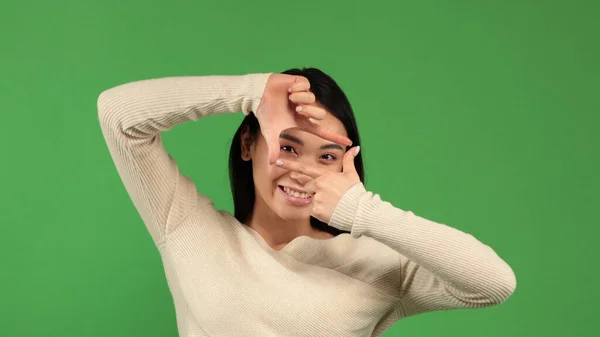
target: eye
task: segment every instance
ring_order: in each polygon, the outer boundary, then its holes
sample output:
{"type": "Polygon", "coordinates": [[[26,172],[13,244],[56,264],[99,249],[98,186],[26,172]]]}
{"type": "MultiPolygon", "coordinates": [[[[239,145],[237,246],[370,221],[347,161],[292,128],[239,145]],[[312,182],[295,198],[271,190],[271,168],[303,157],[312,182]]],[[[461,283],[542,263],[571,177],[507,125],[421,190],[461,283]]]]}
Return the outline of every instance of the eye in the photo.
{"type": "Polygon", "coordinates": [[[327,153],[329,154],[325,154],[320,158],[322,158],[328,161],[333,161],[337,159],[337,157],[335,155],[331,154],[327,153]]]}
{"type": "Polygon", "coordinates": [[[295,153],[295,150],[290,146],[281,146],[281,150],[285,151],[286,152],[295,153]]]}

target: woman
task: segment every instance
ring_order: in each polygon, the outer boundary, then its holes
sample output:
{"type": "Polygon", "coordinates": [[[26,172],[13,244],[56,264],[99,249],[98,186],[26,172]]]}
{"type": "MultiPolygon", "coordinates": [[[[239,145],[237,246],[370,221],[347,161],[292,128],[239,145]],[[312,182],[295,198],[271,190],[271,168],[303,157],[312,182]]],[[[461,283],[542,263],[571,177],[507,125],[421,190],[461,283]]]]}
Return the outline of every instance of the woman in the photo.
{"type": "Polygon", "coordinates": [[[502,303],[513,293],[516,283],[513,271],[493,250],[470,235],[397,208],[365,189],[358,134],[352,110],[343,92],[331,78],[317,69],[297,69],[278,74],[251,74],[240,76],[207,76],[160,78],[129,83],[104,91],[98,99],[99,117],[103,133],[120,177],[160,252],[176,311],[179,336],[379,336],[397,320],[429,311],[463,308],[479,308],[502,303]],[[178,124],[208,116],[242,111],[246,116],[233,140],[230,155],[230,170],[235,209],[234,215],[214,208],[210,198],[197,191],[195,183],[180,173],[177,165],[163,147],[161,134],[178,124]]]}

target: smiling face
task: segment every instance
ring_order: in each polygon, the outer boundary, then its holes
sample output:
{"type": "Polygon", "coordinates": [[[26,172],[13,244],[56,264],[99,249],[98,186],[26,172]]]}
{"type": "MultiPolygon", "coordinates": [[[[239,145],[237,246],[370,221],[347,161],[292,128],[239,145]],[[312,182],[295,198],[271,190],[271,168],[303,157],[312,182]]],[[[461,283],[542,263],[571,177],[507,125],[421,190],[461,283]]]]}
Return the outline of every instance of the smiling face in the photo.
{"type": "MultiPolygon", "coordinates": [[[[243,133],[242,138],[242,152],[245,160],[252,160],[253,176],[256,196],[254,212],[268,212],[269,217],[286,221],[309,221],[310,213],[311,195],[305,191],[303,186],[290,171],[268,164],[268,150],[264,137],[259,133],[252,142],[248,135],[243,133]]],[[[298,161],[304,164],[340,173],[342,169],[342,159],[346,149],[342,146],[323,139],[310,133],[297,129],[290,129],[282,132],[280,136],[280,158],[298,161]]],[[[338,119],[328,113],[324,120],[319,121],[320,126],[342,135],[347,136],[344,126],[338,119]]]]}

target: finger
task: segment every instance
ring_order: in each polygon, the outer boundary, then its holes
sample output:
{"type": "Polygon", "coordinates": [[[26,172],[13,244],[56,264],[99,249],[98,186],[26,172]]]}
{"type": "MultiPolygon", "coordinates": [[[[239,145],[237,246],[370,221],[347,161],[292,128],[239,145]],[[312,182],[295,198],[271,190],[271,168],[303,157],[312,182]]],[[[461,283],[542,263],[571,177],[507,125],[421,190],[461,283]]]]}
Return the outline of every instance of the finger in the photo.
{"type": "Polygon", "coordinates": [[[300,92],[294,92],[289,95],[289,100],[295,103],[300,104],[310,104],[314,103],[316,99],[315,95],[311,92],[307,91],[304,91],[300,92]]]}
{"type": "Polygon", "coordinates": [[[314,179],[309,176],[305,175],[295,172],[291,172],[290,174],[290,178],[298,182],[302,185],[304,185],[313,180],[314,179]]]}
{"type": "Polygon", "coordinates": [[[343,167],[342,171],[345,173],[355,173],[356,169],[354,163],[356,157],[360,151],[360,146],[355,146],[348,150],[345,154],[343,158],[343,167]]]}
{"type": "Polygon", "coordinates": [[[304,185],[304,189],[308,192],[312,193],[316,193],[317,192],[316,179],[311,179],[309,182],[304,185]]]}
{"type": "Polygon", "coordinates": [[[338,144],[348,146],[352,146],[352,141],[347,137],[329,130],[322,127],[319,124],[306,120],[303,122],[299,123],[302,130],[311,133],[324,139],[329,140],[338,144]]]}
{"type": "Polygon", "coordinates": [[[275,163],[276,160],[280,153],[280,151],[279,134],[275,135],[267,130],[263,133],[263,135],[267,144],[268,150],[268,163],[271,164],[275,163]]]}
{"type": "Polygon", "coordinates": [[[313,118],[317,120],[321,120],[324,119],[327,113],[325,109],[319,107],[314,105],[298,105],[300,106],[296,107],[296,111],[300,114],[309,118],[313,118]]]}
{"type": "Polygon", "coordinates": [[[318,168],[301,163],[293,160],[289,160],[277,159],[275,163],[278,166],[285,169],[302,174],[308,176],[312,178],[317,178],[326,173],[318,168]]]}
{"type": "Polygon", "coordinates": [[[288,90],[288,92],[293,93],[293,92],[308,91],[310,88],[310,82],[305,77],[301,76],[295,76],[294,82],[288,90]]]}

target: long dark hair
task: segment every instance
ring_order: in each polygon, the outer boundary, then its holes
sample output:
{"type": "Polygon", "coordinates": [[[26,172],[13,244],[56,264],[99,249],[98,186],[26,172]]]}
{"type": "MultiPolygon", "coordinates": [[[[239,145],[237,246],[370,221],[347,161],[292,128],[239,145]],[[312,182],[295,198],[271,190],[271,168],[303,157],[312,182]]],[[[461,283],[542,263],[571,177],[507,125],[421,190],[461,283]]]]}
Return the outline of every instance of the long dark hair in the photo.
{"type": "MultiPolygon", "coordinates": [[[[242,223],[246,222],[253,211],[255,200],[255,193],[251,161],[243,161],[241,150],[241,135],[246,127],[254,140],[260,131],[260,125],[252,112],[245,117],[234,135],[230,148],[229,165],[230,186],[232,191],[234,204],[234,217],[242,223]]],[[[346,130],[348,137],[353,141],[353,146],[360,145],[360,138],[354,114],[351,105],[343,91],[332,78],[320,70],[315,68],[285,70],[282,74],[296,75],[303,76],[309,80],[311,87],[310,91],[315,95],[316,99],[325,109],[342,122],[346,130]]],[[[347,232],[339,230],[324,223],[311,216],[311,225],[315,228],[336,235],[347,232]]],[[[362,150],[355,159],[355,166],[361,181],[365,182],[362,150]]]]}

